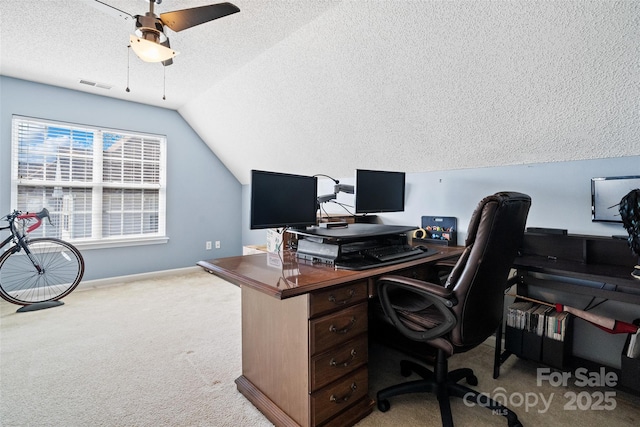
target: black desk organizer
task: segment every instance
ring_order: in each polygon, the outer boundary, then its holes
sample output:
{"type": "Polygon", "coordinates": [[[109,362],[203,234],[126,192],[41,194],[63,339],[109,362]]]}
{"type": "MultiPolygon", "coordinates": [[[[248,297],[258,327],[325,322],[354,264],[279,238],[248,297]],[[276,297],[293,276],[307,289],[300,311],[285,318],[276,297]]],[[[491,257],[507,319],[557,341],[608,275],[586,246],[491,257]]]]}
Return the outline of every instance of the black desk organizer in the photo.
{"type": "Polygon", "coordinates": [[[510,326],[506,326],[505,335],[505,350],[519,357],[544,364],[561,370],[570,366],[572,350],[572,316],[568,316],[568,320],[567,329],[564,341],[560,341],[545,336],[541,336],[523,329],[518,329],[510,326]]]}
{"type": "Polygon", "coordinates": [[[497,379],[500,373],[500,366],[510,355],[514,354],[518,357],[541,363],[560,370],[567,368],[572,364],[573,325],[573,316],[567,312],[564,327],[564,335],[561,340],[555,339],[547,335],[548,318],[555,318],[556,309],[538,311],[538,308],[542,309],[547,304],[527,303],[522,298],[517,298],[509,308],[506,321],[500,325],[496,334],[496,342],[494,358],[494,369],[493,378],[497,379]],[[501,346],[501,338],[504,329],[505,348],[503,353],[501,346]]]}
{"type": "Polygon", "coordinates": [[[420,244],[424,243],[429,244],[434,244],[446,246],[457,246],[457,219],[454,217],[430,216],[421,216],[421,229],[412,240],[415,243],[420,244]]]}

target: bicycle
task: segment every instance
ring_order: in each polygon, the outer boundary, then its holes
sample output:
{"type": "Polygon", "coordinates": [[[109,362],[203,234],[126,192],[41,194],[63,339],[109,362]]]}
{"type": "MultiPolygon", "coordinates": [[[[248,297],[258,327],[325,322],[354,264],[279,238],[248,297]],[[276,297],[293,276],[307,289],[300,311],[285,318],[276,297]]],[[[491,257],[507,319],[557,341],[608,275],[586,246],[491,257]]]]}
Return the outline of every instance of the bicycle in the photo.
{"type": "Polygon", "coordinates": [[[29,238],[28,235],[39,227],[45,217],[52,224],[48,209],[44,208],[38,213],[25,213],[15,210],[1,219],[9,222],[7,227],[0,227],[0,230],[9,230],[11,235],[0,244],[0,250],[12,241],[14,243],[0,257],[0,297],[11,303],[24,306],[28,306],[39,303],[55,302],[60,305],[58,300],[70,294],[79,284],[84,274],[84,260],[78,249],[69,243],[59,239],[47,237],[29,238]]]}

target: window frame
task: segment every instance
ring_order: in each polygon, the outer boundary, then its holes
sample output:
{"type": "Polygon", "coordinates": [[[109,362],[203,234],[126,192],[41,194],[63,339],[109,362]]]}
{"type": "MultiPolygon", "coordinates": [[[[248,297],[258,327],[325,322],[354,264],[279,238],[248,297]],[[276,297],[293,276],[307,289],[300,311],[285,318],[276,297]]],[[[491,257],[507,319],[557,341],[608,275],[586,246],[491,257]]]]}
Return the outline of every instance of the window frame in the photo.
{"type": "MultiPolygon", "coordinates": [[[[13,115],[11,133],[11,207],[18,207],[19,194],[18,187],[45,187],[60,186],[67,189],[74,188],[83,188],[91,193],[92,206],[90,211],[91,219],[91,236],[83,238],[66,237],[62,238],[80,248],[92,249],[167,243],[169,239],[166,233],[166,199],[167,139],[165,135],[109,128],[100,126],[79,124],[19,115],[13,115]],[[73,132],[87,132],[92,134],[91,152],[93,161],[92,166],[92,178],[88,181],[57,181],[49,179],[22,179],[18,178],[19,168],[18,159],[20,151],[20,125],[30,123],[48,128],[55,127],[69,129],[73,132]],[[140,140],[157,140],[159,147],[157,183],[128,182],[124,179],[119,182],[110,182],[104,178],[103,134],[113,134],[126,138],[136,138],[140,140]],[[102,221],[106,206],[103,200],[103,193],[105,189],[130,190],[142,190],[147,189],[157,191],[157,212],[151,212],[157,215],[157,231],[152,233],[123,234],[103,237],[102,221]]],[[[140,156],[135,158],[136,162],[143,163],[149,160],[141,151],[140,156]]],[[[146,206],[142,203],[136,214],[144,215],[146,206]]],[[[144,219],[139,225],[144,226],[144,219]]],[[[125,176],[125,168],[121,177],[125,176]]]]}

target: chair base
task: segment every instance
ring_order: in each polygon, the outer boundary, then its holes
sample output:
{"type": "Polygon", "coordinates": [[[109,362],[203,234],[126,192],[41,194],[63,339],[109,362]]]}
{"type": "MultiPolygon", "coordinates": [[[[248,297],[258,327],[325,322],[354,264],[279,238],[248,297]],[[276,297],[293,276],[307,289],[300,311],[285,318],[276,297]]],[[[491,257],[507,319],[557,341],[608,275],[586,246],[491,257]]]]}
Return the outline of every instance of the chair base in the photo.
{"type": "Polygon", "coordinates": [[[453,427],[453,420],[450,404],[450,397],[457,397],[475,405],[490,409],[494,414],[501,415],[507,418],[509,427],[518,427],[522,426],[515,413],[492,399],[468,387],[457,383],[465,378],[467,383],[474,386],[479,382],[471,369],[465,368],[459,369],[449,372],[447,359],[443,352],[439,349],[436,361],[435,368],[433,372],[425,367],[414,362],[403,360],[401,364],[401,374],[407,378],[413,371],[424,379],[416,380],[391,386],[382,390],[377,393],[378,410],[385,413],[390,407],[389,398],[394,396],[411,393],[428,392],[436,394],[439,404],[443,427],[453,427]]]}

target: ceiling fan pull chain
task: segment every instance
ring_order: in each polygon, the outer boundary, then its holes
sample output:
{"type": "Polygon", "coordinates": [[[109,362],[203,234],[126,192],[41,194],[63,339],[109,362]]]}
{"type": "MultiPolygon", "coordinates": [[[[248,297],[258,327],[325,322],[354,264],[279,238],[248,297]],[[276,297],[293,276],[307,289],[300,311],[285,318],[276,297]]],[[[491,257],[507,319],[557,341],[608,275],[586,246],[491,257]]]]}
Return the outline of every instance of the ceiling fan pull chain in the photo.
{"type": "Polygon", "coordinates": [[[165,98],[166,92],[166,67],[163,67],[163,95],[162,99],[165,100],[166,100],[166,96],[165,98]]]}
{"type": "Polygon", "coordinates": [[[129,44],[127,48],[127,81],[126,92],[130,92],[129,86],[130,66],[130,55],[131,45],[129,44]]]}

